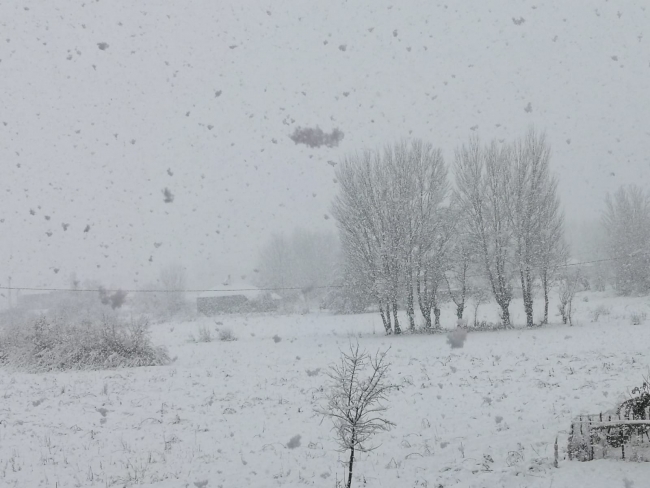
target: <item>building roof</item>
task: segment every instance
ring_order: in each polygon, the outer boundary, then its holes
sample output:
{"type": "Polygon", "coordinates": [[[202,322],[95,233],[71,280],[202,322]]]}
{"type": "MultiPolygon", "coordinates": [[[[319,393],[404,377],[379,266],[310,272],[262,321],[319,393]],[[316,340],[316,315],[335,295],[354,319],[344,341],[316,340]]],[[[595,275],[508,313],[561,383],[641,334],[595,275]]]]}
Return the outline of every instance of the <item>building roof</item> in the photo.
{"type": "Polygon", "coordinates": [[[200,298],[216,297],[237,296],[244,296],[250,300],[258,298],[263,292],[263,291],[242,279],[232,279],[230,275],[223,283],[211,287],[210,291],[204,291],[197,296],[200,298]]]}

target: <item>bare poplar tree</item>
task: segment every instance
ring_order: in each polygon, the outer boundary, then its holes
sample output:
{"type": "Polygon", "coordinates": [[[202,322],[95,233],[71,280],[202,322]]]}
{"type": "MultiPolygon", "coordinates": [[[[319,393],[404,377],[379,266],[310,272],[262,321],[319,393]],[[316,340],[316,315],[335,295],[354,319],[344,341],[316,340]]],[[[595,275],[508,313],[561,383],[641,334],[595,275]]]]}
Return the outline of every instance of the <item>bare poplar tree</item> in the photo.
{"type": "Polygon", "coordinates": [[[544,192],[540,218],[541,218],[540,232],[538,238],[538,270],[544,297],[544,315],[542,323],[547,324],[549,311],[549,294],[550,288],[558,272],[560,265],[568,259],[569,250],[565,238],[564,215],[560,208],[560,203],[557,194],[557,186],[558,182],[556,178],[551,178],[546,187],[544,192]]]}
{"type": "Polygon", "coordinates": [[[602,217],[602,224],[605,230],[606,238],[605,249],[612,261],[615,288],[620,293],[626,295],[634,293],[647,293],[650,289],[650,193],[635,185],[619,188],[613,196],[608,195],[606,201],[606,207],[602,217]]]}
{"type": "MultiPolygon", "coordinates": [[[[388,240],[389,224],[386,217],[387,209],[384,203],[388,195],[389,178],[382,162],[381,153],[366,151],[362,154],[356,154],[346,157],[338,167],[337,174],[340,190],[333,204],[332,213],[337,222],[341,238],[342,248],[346,256],[349,268],[361,278],[357,281],[368,286],[367,293],[374,297],[378,304],[383,323],[387,334],[393,333],[391,310],[397,318],[397,298],[398,284],[393,282],[396,274],[394,267],[399,259],[389,253],[393,244],[388,240]]],[[[395,325],[395,334],[400,332],[399,321],[395,325]]]]}
{"type": "Polygon", "coordinates": [[[474,267],[474,263],[475,245],[471,240],[466,220],[458,202],[452,201],[450,216],[454,223],[453,235],[449,247],[446,271],[444,277],[448,293],[456,308],[456,313],[457,319],[463,319],[464,312],[467,304],[467,299],[471,292],[469,285],[470,275],[474,267]]]}
{"type": "Polygon", "coordinates": [[[435,301],[438,283],[441,277],[439,273],[442,267],[442,257],[438,251],[445,248],[440,243],[446,236],[443,231],[448,223],[445,219],[445,212],[442,205],[448,193],[447,170],[440,150],[420,140],[414,140],[407,157],[407,163],[403,166],[405,179],[408,183],[408,193],[404,196],[407,203],[402,218],[406,225],[405,262],[405,282],[407,298],[407,308],[411,329],[415,329],[414,284],[417,291],[419,306],[429,327],[431,324],[430,313],[435,301]],[[432,296],[429,291],[434,292],[432,296]]]}
{"type": "Polygon", "coordinates": [[[563,236],[563,218],[557,193],[557,181],[550,173],[550,147],[544,135],[530,129],[526,135],[511,144],[498,145],[494,140],[489,146],[481,147],[477,139],[472,139],[469,144],[460,148],[456,154],[457,196],[468,223],[471,240],[483,262],[483,268],[496,300],[500,307],[504,325],[510,325],[509,306],[512,296],[511,277],[516,270],[522,292],[526,321],[529,327],[534,326],[533,307],[535,279],[540,276],[544,288],[545,304],[544,322],[548,321],[548,291],[553,273],[566,254],[563,236]]]}
{"type": "Polygon", "coordinates": [[[414,308],[413,287],[415,268],[418,262],[432,246],[432,233],[435,229],[438,210],[447,193],[446,172],[440,151],[420,141],[413,141],[410,145],[403,141],[388,147],[382,152],[374,151],[348,157],[339,166],[337,173],[341,191],[334,202],[332,213],[337,221],[347,262],[363,279],[357,280],[366,284],[368,291],[376,300],[387,333],[401,333],[398,315],[398,301],[405,293],[410,326],[414,328],[414,308]]]}
{"type": "MultiPolygon", "coordinates": [[[[513,145],[511,155],[512,175],[510,179],[511,187],[507,193],[509,198],[509,218],[512,229],[515,261],[518,269],[528,327],[534,326],[533,311],[533,291],[537,268],[546,266],[546,275],[553,260],[555,249],[550,241],[542,242],[543,238],[547,238],[550,230],[563,232],[558,213],[559,202],[555,190],[557,183],[550,174],[550,148],[544,134],[538,134],[534,129],[530,129],[525,137],[516,141],[513,145]]],[[[545,287],[545,297],[549,291],[545,287]]]]}
{"type": "Polygon", "coordinates": [[[499,146],[495,140],[490,145],[483,147],[477,138],[473,137],[469,142],[457,149],[455,157],[456,197],[466,218],[471,239],[476,245],[484,271],[496,301],[501,309],[501,320],[505,326],[511,326],[509,307],[512,298],[511,269],[513,241],[512,231],[509,221],[509,196],[511,172],[510,168],[511,152],[508,146],[499,146]]]}
{"type": "Polygon", "coordinates": [[[425,328],[429,330],[432,326],[431,311],[434,316],[433,325],[436,329],[440,329],[440,301],[441,289],[444,285],[448,264],[450,248],[454,231],[454,223],[450,210],[439,210],[432,233],[427,238],[427,245],[419,256],[417,266],[417,279],[416,286],[420,310],[425,320],[425,328]]]}
{"type": "Polygon", "coordinates": [[[342,452],[349,451],[348,476],[345,486],[351,488],[355,457],[355,453],[371,451],[379,447],[367,444],[377,432],[389,430],[394,424],[383,418],[382,413],[387,410],[385,403],[388,399],[388,393],[396,387],[387,381],[387,375],[390,364],[386,362],[386,355],[388,351],[378,352],[373,356],[359,349],[359,344],[349,344],[349,354],[342,351],[339,363],[331,367],[328,374],[330,382],[326,405],[315,410],[320,414],[331,419],[339,447],[342,452]]]}

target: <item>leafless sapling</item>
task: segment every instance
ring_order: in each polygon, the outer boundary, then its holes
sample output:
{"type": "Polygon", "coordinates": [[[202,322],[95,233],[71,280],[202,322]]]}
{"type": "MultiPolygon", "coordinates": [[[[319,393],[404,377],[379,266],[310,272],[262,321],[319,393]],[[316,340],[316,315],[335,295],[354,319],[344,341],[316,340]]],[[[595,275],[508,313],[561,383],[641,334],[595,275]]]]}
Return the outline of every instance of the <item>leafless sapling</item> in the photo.
{"type": "Polygon", "coordinates": [[[559,287],[558,291],[560,300],[558,307],[560,313],[564,324],[568,322],[571,327],[572,324],[572,308],[573,300],[578,289],[581,278],[581,274],[579,269],[575,270],[572,272],[567,269],[561,277],[559,281],[559,287]]]}
{"type": "Polygon", "coordinates": [[[388,382],[387,375],[390,364],[386,360],[387,351],[378,351],[374,356],[360,349],[359,344],[349,344],[349,352],[342,351],[339,362],[331,366],[328,374],[330,381],[329,390],[326,397],[327,403],[316,410],[317,413],[331,419],[334,425],[333,429],[341,452],[349,452],[349,459],[347,463],[348,477],[345,487],[351,488],[355,456],[356,452],[367,452],[376,449],[379,445],[370,445],[369,441],[377,432],[389,430],[394,424],[383,418],[389,393],[395,386],[388,382]]]}

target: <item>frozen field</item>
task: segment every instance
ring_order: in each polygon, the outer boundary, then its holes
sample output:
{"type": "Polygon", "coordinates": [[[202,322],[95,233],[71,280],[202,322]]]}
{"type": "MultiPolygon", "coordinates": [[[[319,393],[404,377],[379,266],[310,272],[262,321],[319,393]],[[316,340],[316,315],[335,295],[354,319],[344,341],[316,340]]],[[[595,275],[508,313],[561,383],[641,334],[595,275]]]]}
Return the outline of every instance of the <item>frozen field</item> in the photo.
{"type": "MultiPolygon", "coordinates": [[[[577,299],[577,326],[552,325],[542,329],[470,333],[464,348],[451,350],[444,335],[385,337],[378,314],[354,316],[318,314],[290,316],[229,316],[195,322],[154,324],[153,340],[168,347],[174,363],[165,367],[32,375],[0,369],[0,487],[64,487],[149,486],[158,488],[311,486],[334,487],[344,474],[327,419],[321,422],[312,409],[323,400],[324,372],[353,335],[370,352],[390,346],[391,380],[400,387],[392,395],[387,417],[398,425],[390,432],[379,434],[380,448],[358,458],[353,486],[388,487],[548,487],[641,488],[648,485],[648,464],[616,461],[570,462],[564,458],[569,420],[578,413],[594,413],[614,407],[649,369],[650,322],[632,326],[630,315],[649,311],[647,298],[619,299],[580,294],[577,299]],[[191,343],[187,338],[203,325],[211,329],[229,327],[239,340],[232,342],[191,343]],[[553,468],[553,442],[559,436],[561,467],[553,468]],[[593,311],[599,307],[610,312],[592,323],[593,311]],[[300,446],[290,449],[286,444],[300,434],[300,446]]],[[[514,312],[522,306],[513,302],[514,312]]]]}

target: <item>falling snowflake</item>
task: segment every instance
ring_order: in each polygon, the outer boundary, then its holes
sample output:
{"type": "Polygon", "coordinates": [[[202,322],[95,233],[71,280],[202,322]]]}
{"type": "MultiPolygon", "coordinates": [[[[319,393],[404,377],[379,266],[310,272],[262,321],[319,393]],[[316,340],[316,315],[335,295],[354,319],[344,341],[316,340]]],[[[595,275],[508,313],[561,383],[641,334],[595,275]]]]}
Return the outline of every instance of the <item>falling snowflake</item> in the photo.
{"type": "Polygon", "coordinates": [[[174,200],[174,196],[171,191],[167,188],[165,188],[162,192],[164,196],[164,202],[167,203],[172,203],[174,200]]]}

